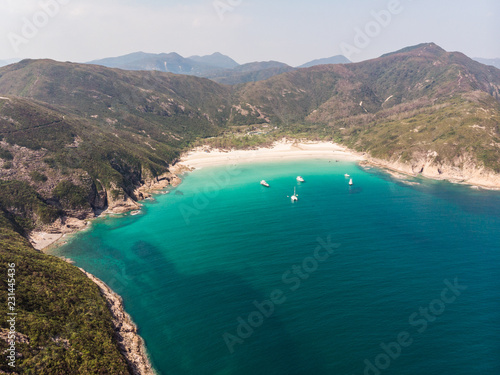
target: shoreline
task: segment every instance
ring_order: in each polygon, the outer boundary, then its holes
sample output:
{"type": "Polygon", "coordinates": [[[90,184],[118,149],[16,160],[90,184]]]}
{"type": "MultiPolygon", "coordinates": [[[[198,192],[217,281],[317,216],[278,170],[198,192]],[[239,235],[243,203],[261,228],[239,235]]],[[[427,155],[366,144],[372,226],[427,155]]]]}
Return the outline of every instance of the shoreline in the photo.
{"type": "Polygon", "coordinates": [[[113,324],[115,332],[115,336],[120,352],[125,358],[130,370],[133,375],[156,375],[147,353],[144,341],[137,331],[137,327],[125,310],[123,304],[122,298],[117,294],[104,282],[95,276],[87,272],[81,268],[79,268],[85,275],[97,285],[106,301],[113,318],[113,324]]]}
{"type": "Polygon", "coordinates": [[[489,172],[485,176],[482,170],[471,172],[471,175],[465,176],[455,170],[450,172],[446,171],[441,171],[438,167],[432,168],[428,168],[422,172],[417,173],[413,171],[414,166],[368,157],[366,160],[360,162],[360,166],[367,165],[384,170],[397,179],[403,179],[406,177],[416,178],[417,177],[422,177],[429,180],[438,181],[445,181],[450,183],[469,187],[475,189],[481,189],[491,191],[500,191],[500,176],[489,172]]]}
{"type": "Polygon", "coordinates": [[[500,190],[500,176],[480,169],[470,168],[467,172],[458,170],[453,167],[444,166],[442,170],[436,166],[431,166],[428,160],[421,160],[413,165],[406,164],[374,158],[364,153],[357,152],[341,145],[329,142],[301,142],[297,140],[291,141],[285,139],[274,143],[271,147],[249,150],[229,150],[211,149],[207,146],[198,147],[183,154],[178,164],[187,169],[200,169],[205,167],[244,163],[269,162],[317,158],[332,159],[357,162],[361,166],[370,166],[384,170],[395,178],[401,180],[408,178],[422,177],[428,179],[438,181],[445,181],[455,184],[468,186],[472,188],[496,191],[500,190]],[[421,168],[423,172],[415,172],[414,168],[421,168]]]}
{"type": "MultiPolygon", "coordinates": [[[[170,166],[170,172],[167,173],[169,179],[161,178],[157,181],[146,183],[137,189],[138,196],[143,196],[142,200],[150,198],[155,194],[169,186],[178,186],[182,181],[179,176],[186,172],[207,167],[234,164],[264,162],[274,162],[310,159],[327,159],[357,162],[360,166],[367,165],[384,170],[395,178],[402,180],[408,177],[421,177],[438,181],[447,181],[451,183],[468,186],[472,188],[496,191],[500,190],[500,176],[480,170],[469,170],[467,176],[453,168],[447,168],[443,172],[437,167],[425,164],[425,160],[420,161],[414,165],[374,158],[364,153],[357,152],[346,147],[332,142],[306,141],[283,139],[276,142],[270,147],[259,147],[255,149],[245,150],[233,149],[229,150],[213,149],[209,146],[201,146],[185,152],[181,155],[180,160],[170,166]],[[414,170],[417,164],[426,166],[424,172],[418,173],[414,170]]],[[[58,247],[66,243],[60,240],[67,236],[81,232],[89,228],[96,217],[81,220],[76,218],[65,218],[64,222],[54,223],[52,229],[30,233],[29,240],[36,249],[42,251],[58,247]]],[[[115,204],[102,213],[97,217],[123,214],[141,209],[141,204],[128,198],[126,202],[115,204]]]]}
{"type": "MultiPolygon", "coordinates": [[[[264,147],[251,150],[226,150],[212,149],[208,146],[202,146],[188,151],[181,155],[180,160],[170,167],[168,182],[164,180],[146,184],[138,188],[148,198],[169,186],[177,186],[182,182],[179,176],[186,172],[207,167],[243,163],[268,162],[275,162],[306,159],[329,159],[333,160],[357,162],[361,167],[368,166],[382,169],[397,179],[404,181],[407,177],[422,177],[434,180],[445,180],[456,184],[468,185],[472,188],[481,188],[491,190],[500,190],[500,181],[496,187],[457,180],[443,174],[435,177],[420,173],[413,173],[406,168],[401,167],[398,163],[372,158],[364,153],[359,153],[337,144],[329,142],[304,142],[283,140],[274,143],[272,147],[264,147]]],[[[116,341],[131,370],[134,375],[156,375],[149,358],[143,339],[138,333],[136,325],[125,311],[122,298],[100,279],[80,268],[82,272],[98,286],[107,303],[113,317],[113,324],[115,329],[116,341]]],[[[30,241],[35,248],[43,252],[53,249],[66,243],[60,240],[69,235],[79,233],[90,228],[95,217],[81,220],[74,218],[65,218],[50,231],[31,232],[30,241]]],[[[142,205],[136,201],[127,205],[117,205],[118,210],[114,210],[114,206],[101,213],[98,217],[123,214],[141,209],[142,205]]]]}
{"type": "MultiPolygon", "coordinates": [[[[205,167],[241,163],[266,162],[276,162],[289,160],[312,159],[317,158],[348,161],[366,161],[364,155],[354,152],[343,146],[329,142],[303,142],[282,140],[274,143],[272,147],[263,147],[251,150],[227,150],[211,149],[207,146],[198,147],[184,153],[178,162],[171,166],[169,174],[170,182],[164,179],[156,183],[148,183],[138,188],[137,192],[142,193],[146,199],[169,186],[177,186],[182,182],[178,175],[197,169],[205,167]]],[[[66,218],[56,221],[51,228],[41,231],[30,232],[29,239],[34,248],[40,251],[46,251],[65,244],[61,239],[69,235],[79,233],[89,228],[94,220],[99,217],[123,214],[141,209],[141,204],[137,202],[127,202],[114,205],[96,217],[82,219],[72,218],[66,218]]]]}
{"type": "Polygon", "coordinates": [[[207,146],[198,147],[187,152],[182,155],[180,161],[176,164],[191,169],[199,169],[204,167],[231,164],[262,162],[276,162],[288,160],[310,159],[314,158],[331,159],[346,161],[361,161],[366,160],[364,154],[358,153],[338,144],[327,142],[304,142],[282,140],[274,143],[271,147],[260,148],[248,150],[230,150],[211,149],[207,146]]]}

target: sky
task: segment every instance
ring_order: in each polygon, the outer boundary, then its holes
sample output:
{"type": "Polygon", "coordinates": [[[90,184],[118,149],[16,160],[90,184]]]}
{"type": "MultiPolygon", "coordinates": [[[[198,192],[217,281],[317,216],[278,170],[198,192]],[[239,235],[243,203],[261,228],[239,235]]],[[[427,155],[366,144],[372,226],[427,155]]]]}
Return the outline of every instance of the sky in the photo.
{"type": "Polygon", "coordinates": [[[117,56],[139,51],[154,53],[176,52],[184,56],[212,54],[218,52],[228,55],[240,63],[274,60],[297,66],[314,59],[342,54],[355,62],[366,60],[409,46],[432,41],[448,51],[460,51],[471,57],[500,58],[500,0],[313,0],[307,1],[285,0],[57,0],[0,0],[0,60],[15,58],[49,58],[61,61],[85,62],[101,58],[117,56]]]}

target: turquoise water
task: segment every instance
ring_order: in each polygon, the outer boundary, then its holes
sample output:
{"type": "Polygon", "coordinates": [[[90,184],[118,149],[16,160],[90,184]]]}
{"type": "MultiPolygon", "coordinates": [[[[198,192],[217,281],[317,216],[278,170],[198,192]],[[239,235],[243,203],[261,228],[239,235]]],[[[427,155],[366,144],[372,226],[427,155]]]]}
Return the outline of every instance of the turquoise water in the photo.
{"type": "Polygon", "coordinates": [[[137,324],[156,368],[160,374],[339,374],[343,375],[374,374],[430,374],[443,375],[500,374],[500,193],[476,190],[443,182],[421,181],[419,185],[405,185],[374,169],[365,171],[353,163],[316,160],[202,169],[189,174],[178,188],[147,203],[140,215],[98,219],[89,231],[75,236],[74,240],[56,251],[105,281],[123,297],[126,309],[137,324]],[[300,201],[292,204],[289,198],[296,186],[300,201]],[[350,188],[343,173],[349,173],[355,182],[350,188]],[[272,186],[266,189],[258,183],[265,178],[272,186]],[[305,184],[294,181],[297,174],[306,178],[305,184]]]}

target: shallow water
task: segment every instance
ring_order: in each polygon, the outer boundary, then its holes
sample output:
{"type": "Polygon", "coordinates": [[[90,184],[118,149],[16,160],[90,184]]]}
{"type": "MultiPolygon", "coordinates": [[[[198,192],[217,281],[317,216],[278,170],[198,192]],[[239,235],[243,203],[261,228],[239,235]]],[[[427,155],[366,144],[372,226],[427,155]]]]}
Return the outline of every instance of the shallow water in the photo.
{"type": "Polygon", "coordinates": [[[500,374],[500,194],[441,182],[422,180],[419,185],[406,185],[375,169],[365,171],[353,163],[322,160],[206,168],[187,175],[180,186],[167,195],[157,195],[156,201],[146,203],[140,215],[98,219],[89,231],[77,235],[55,253],[73,259],[77,265],[98,276],[123,297],[126,309],[137,324],[156,368],[160,374],[438,374],[500,374]],[[296,186],[300,201],[292,204],[289,198],[296,186]],[[344,173],[352,175],[355,184],[350,188],[344,173]],[[297,174],[305,177],[306,183],[296,183],[297,174]],[[258,184],[263,179],[270,183],[270,189],[258,184]]]}

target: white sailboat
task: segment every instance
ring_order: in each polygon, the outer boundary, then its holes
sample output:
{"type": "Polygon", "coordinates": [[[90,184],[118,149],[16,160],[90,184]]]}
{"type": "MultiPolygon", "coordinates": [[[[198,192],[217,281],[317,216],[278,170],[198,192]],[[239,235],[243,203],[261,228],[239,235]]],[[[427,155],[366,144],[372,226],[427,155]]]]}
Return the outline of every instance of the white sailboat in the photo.
{"type": "Polygon", "coordinates": [[[270,187],[270,185],[264,180],[263,180],[259,183],[262,185],[266,187],[270,187]]]}
{"type": "Polygon", "coordinates": [[[347,178],[351,177],[350,176],[350,175],[346,173],[344,176],[347,178]]]}
{"type": "Polygon", "coordinates": [[[294,186],[294,194],[295,195],[291,196],[291,201],[293,202],[298,201],[298,195],[296,193],[296,189],[294,186]]]}
{"type": "Polygon", "coordinates": [[[302,178],[304,177],[298,176],[297,176],[296,180],[299,182],[304,182],[306,181],[302,178]]]}
{"type": "Polygon", "coordinates": [[[352,177],[349,182],[349,185],[352,186],[353,184],[353,182],[352,177]]]}

